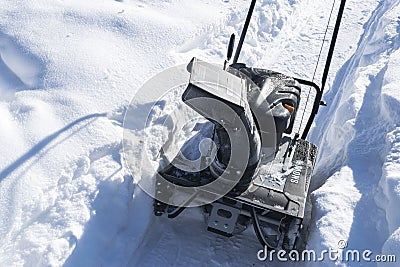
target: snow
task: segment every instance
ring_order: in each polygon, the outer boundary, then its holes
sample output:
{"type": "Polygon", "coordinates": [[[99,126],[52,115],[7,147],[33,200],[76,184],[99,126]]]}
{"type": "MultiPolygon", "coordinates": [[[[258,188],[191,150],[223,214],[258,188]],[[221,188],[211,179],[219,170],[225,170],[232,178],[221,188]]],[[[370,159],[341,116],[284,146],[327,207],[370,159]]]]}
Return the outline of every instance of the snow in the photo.
{"type": "MultiPolygon", "coordinates": [[[[10,1],[0,0],[0,266],[167,266],[171,265],[202,266],[264,266],[268,263],[258,261],[257,253],[261,248],[252,230],[228,239],[206,231],[203,217],[198,209],[189,209],[176,219],[157,218],[152,215],[152,201],[137,184],[143,175],[151,175],[151,169],[137,168],[132,176],[123,158],[123,134],[126,126],[137,137],[144,130],[139,123],[143,117],[124,125],[123,120],[130,101],[144,117],[161,90],[149,89],[144,96],[134,96],[138,89],[157,73],[176,65],[187,64],[193,56],[219,64],[223,62],[230,33],[239,34],[245,18],[249,0],[184,0],[144,1],[140,0],[58,1],[10,1]]],[[[319,147],[319,156],[311,187],[312,218],[307,248],[321,251],[328,248],[337,249],[339,241],[345,241],[348,249],[371,250],[374,254],[395,254],[400,261],[400,100],[398,73],[400,69],[400,1],[396,0],[348,0],[324,98],[329,107],[322,107],[313,126],[309,139],[319,147]]],[[[246,63],[279,71],[311,80],[333,0],[263,0],[257,4],[241,58],[246,63]]],[[[134,147],[131,160],[139,167],[143,155],[155,155],[154,146],[160,146],[163,139],[157,129],[148,130],[150,143],[144,150],[134,147]]],[[[366,262],[327,261],[303,264],[319,266],[364,266],[366,262]]],[[[370,262],[370,266],[396,266],[399,264],[370,262]]],[[[161,113],[175,102],[157,107],[161,113]]],[[[316,82],[321,79],[322,67],[317,69],[316,82]]],[[[165,87],[178,77],[166,77],[165,87]]],[[[327,35],[333,31],[332,20],[327,35]]]]}

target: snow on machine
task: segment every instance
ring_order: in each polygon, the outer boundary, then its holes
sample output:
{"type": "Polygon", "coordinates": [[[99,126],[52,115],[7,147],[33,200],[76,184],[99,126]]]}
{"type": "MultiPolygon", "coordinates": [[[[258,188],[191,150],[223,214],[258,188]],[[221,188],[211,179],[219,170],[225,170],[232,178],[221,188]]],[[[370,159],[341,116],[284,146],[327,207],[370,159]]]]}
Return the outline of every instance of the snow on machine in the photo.
{"type": "Polygon", "coordinates": [[[344,8],[345,0],[341,2],[322,78],[321,88],[313,82],[269,70],[250,67],[237,62],[245,37],[256,1],[252,0],[236,52],[232,63],[228,64],[233,54],[234,34],[229,43],[227,60],[223,68],[194,58],[187,67],[190,77],[188,85],[182,96],[182,101],[210,122],[199,133],[186,142],[181,152],[172,160],[163,159],[163,164],[158,171],[155,188],[154,212],[157,217],[165,214],[170,218],[176,217],[187,207],[201,206],[206,217],[208,230],[227,236],[238,234],[253,224],[256,235],[262,245],[272,249],[297,250],[304,248],[307,223],[306,218],[310,216],[306,208],[309,187],[317,155],[317,145],[305,140],[320,105],[326,105],[321,100],[344,8]],[[188,150],[197,152],[198,161],[188,160],[185,155],[188,150]],[[312,100],[303,99],[305,87],[313,94],[312,100]],[[294,126],[302,123],[305,115],[308,118],[304,127],[294,126]]]}

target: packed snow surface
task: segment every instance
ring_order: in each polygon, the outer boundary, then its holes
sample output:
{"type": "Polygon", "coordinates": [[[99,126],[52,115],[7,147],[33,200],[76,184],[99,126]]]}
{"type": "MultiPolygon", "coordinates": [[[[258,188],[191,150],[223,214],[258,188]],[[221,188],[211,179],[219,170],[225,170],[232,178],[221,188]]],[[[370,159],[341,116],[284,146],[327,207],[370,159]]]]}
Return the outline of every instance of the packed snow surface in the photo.
{"type": "MultiPolygon", "coordinates": [[[[138,89],[154,75],[170,67],[188,63],[193,56],[222,65],[230,33],[239,36],[250,0],[138,0],[12,1],[0,0],[0,266],[253,266],[280,265],[276,259],[272,264],[257,260],[257,253],[261,248],[251,229],[229,239],[207,231],[200,209],[188,209],[174,221],[152,216],[152,199],[135,182],[142,176],[140,169],[133,173],[128,172],[122,156],[123,120],[125,111],[132,99],[138,110],[152,104],[133,98],[138,89]]],[[[347,249],[371,250],[373,255],[397,255],[397,263],[368,262],[368,266],[399,266],[400,255],[400,0],[348,0],[324,98],[329,105],[320,109],[309,137],[319,148],[319,156],[310,190],[312,212],[307,249],[318,251],[345,245],[347,249]]],[[[250,65],[277,70],[296,77],[312,79],[333,0],[258,0],[240,60],[250,65]]],[[[366,262],[351,262],[326,258],[323,262],[300,263],[307,266],[366,266],[366,262]]],[[[314,80],[320,82],[328,41],[314,80]]],[[[339,1],[337,1],[327,35],[329,41],[339,1]]],[[[142,154],[137,152],[132,159],[140,162],[142,154]]],[[[163,138],[152,138],[159,146],[163,138]]],[[[283,263],[291,267],[299,263],[283,263]]]]}

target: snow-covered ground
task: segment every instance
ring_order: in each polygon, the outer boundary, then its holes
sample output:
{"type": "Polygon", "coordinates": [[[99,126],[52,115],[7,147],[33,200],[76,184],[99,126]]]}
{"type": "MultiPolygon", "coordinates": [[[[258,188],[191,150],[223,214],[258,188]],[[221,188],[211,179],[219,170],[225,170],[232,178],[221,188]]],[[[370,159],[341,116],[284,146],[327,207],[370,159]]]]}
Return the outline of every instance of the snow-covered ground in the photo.
{"type": "MultiPolygon", "coordinates": [[[[154,75],[170,67],[186,63],[194,56],[216,63],[222,64],[230,33],[239,34],[250,2],[242,0],[138,0],[12,1],[0,0],[0,266],[263,266],[272,264],[257,260],[260,245],[251,229],[235,237],[225,238],[206,231],[201,211],[190,208],[174,221],[152,216],[152,200],[135,184],[141,173],[129,174],[122,158],[123,120],[125,110],[139,88],[154,75]]],[[[344,241],[348,249],[371,250],[373,254],[396,254],[398,267],[400,256],[400,81],[400,0],[348,0],[324,99],[329,107],[321,108],[309,137],[319,148],[319,156],[311,187],[312,215],[308,248],[319,252],[327,248],[338,249],[338,243],[344,241]]],[[[333,0],[259,0],[241,58],[245,63],[311,79],[333,0]]],[[[313,265],[366,266],[366,262],[327,261],[313,265]]],[[[149,103],[134,99],[137,109],[146,109],[149,103]]],[[[368,266],[391,266],[384,263],[370,262],[368,266]]],[[[316,81],[320,80],[322,69],[317,72],[316,81]]],[[[333,21],[328,32],[332,32],[333,21]]]]}

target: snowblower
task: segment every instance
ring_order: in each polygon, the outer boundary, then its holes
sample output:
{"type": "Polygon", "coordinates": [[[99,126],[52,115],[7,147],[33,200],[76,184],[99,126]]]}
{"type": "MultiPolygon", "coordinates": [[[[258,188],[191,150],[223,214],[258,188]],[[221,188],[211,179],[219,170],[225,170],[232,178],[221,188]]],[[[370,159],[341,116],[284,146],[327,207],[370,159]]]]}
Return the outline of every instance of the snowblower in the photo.
{"type": "Polygon", "coordinates": [[[231,34],[226,61],[223,68],[194,58],[187,67],[191,77],[182,97],[183,102],[207,120],[209,125],[186,142],[182,151],[171,161],[164,159],[163,167],[159,168],[156,179],[154,205],[154,212],[156,216],[166,215],[170,218],[175,218],[187,207],[201,206],[206,218],[208,230],[227,236],[236,235],[252,225],[257,237],[262,245],[272,249],[297,250],[304,246],[307,224],[305,220],[308,192],[317,154],[317,147],[306,139],[311,126],[320,105],[327,105],[321,100],[329,69],[346,1],[341,1],[320,87],[313,82],[290,76],[270,70],[250,67],[238,62],[241,50],[256,2],[252,0],[250,7],[232,63],[228,64],[233,54],[235,36],[231,34]],[[296,119],[308,112],[308,120],[301,132],[294,127],[296,119]],[[300,108],[304,87],[314,92],[313,102],[304,99],[304,107],[300,108]],[[188,149],[198,151],[199,160],[193,161],[187,160],[184,154],[188,149]]]}

